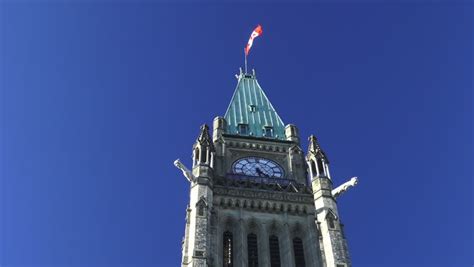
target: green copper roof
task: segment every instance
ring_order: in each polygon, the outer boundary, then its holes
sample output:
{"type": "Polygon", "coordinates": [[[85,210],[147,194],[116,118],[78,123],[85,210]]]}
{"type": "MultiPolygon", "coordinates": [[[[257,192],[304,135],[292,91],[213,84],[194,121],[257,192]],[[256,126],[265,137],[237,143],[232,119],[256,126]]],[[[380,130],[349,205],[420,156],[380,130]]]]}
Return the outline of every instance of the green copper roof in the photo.
{"type": "Polygon", "coordinates": [[[285,140],[285,135],[284,124],[262,89],[259,84],[255,76],[255,72],[252,74],[243,74],[242,72],[237,76],[238,82],[230,104],[226,112],[225,117],[227,124],[227,134],[234,134],[258,137],[264,137],[285,140]],[[247,132],[241,128],[247,126],[247,132]]]}

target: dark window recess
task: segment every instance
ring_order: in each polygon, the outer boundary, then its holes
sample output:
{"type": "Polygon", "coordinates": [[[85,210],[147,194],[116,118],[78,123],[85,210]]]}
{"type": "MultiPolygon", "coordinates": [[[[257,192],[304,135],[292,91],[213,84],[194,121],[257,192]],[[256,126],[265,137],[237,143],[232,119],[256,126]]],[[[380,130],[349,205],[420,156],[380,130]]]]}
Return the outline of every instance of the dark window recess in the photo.
{"type": "Polygon", "coordinates": [[[201,151],[201,155],[200,160],[202,163],[206,163],[207,161],[207,150],[204,146],[201,151]]]}
{"type": "Polygon", "coordinates": [[[226,267],[232,267],[233,265],[233,237],[231,232],[227,231],[223,233],[223,266],[226,267]]]}
{"type": "Polygon", "coordinates": [[[244,135],[248,135],[249,131],[248,129],[248,125],[246,124],[239,124],[238,127],[239,134],[244,135]]]}
{"type": "Polygon", "coordinates": [[[322,160],[320,159],[318,159],[317,162],[320,176],[326,175],[325,174],[325,173],[322,160]]]}
{"type": "Polygon", "coordinates": [[[272,137],[273,135],[273,128],[271,127],[264,127],[263,132],[264,130],[264,136],[267,137],[272,137]]]}
{"type": "Polygon", "coordinates": [[[305,267],[305,263],[303,245],[302,240],[299,238],[294,238],[293,241],[293,245],[295,260],[295,267],[305,267]]]}
{"type": "Polygon", "coordinates": [[[277,237],[273,235],[269,238],[270,255],[270,259],[271,267],[280,267],[281,265],[280,259],[279,242],[278,237],[277,237]]]}
{"type": "Polygon", "coordinates": [[[311,171],[313,176],[316,176],[317,174],[316,164],[315,164],[314,160],[311,160],[311,171]]]}
{"type": "Polygon", "coordinates": [[[328,215],[327,218],[328,224],[330,229],[334,229],[335,227],[334,219],[332,215],[328,215]]]}
{"type": "Polygon", "coordinates": [[[195,157],[196,161],[200,161],[200,156],[199,152],[200,154],[199,148],[196,148],[195,151],[195,157]]]}
{"type": "Polygon", "coordinates": [[[204,205],[200,204],[202,205],[199,205],[198,210],[198,215],[200,216],[204,216],[204,205]]]}
{"type": "Polygon", "coordinates": [[[337,264],[336,267],[347,267],[343,264],[337,264]]]}
{"type": "Polygon", "coordinates": [[[248,256],[248,266],[251,267],[258,267],[258,253],[257,236],[254,234],[250,234],[247,236],[248,256]]]}

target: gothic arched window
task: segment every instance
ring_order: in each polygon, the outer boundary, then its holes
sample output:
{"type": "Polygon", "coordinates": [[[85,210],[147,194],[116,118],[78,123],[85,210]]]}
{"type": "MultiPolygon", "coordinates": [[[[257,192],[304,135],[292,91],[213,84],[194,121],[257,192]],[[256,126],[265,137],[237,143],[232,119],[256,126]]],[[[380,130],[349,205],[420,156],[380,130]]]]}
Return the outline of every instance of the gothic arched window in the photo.
{"type": "Polygon", "coordinates": [[[199,153],[200,151],[198,147],[196,147],[195,150],[194,155],[196,163],[198,163],[200,160],[200,155],[199,153]]]}
{"type": "Polygon", "coordinates": [[[324,165],[321,159],[318,159],[317,161],[319,173],[320,176],[324,176],[325,174],[324,165]]]}
{"type": "Polygon", "coordinates": [[[312,176],[316,176],[317,172],[316,165],[314,161],[315,160],[311,160],[310,164],[311,163],[310,167],[312,176]]]}
{"type": "Polygon", "coordinates": [[[329,228],[332,229],[336,228],[335,227],[334,218],[335,220],[334,216],[331,215],[333,214],[328,214],[327,219],[329,228]]]}
{"type": "Polygon", "coordinates": [[[200,160],[202,163],[207,163],[207,150],[204,146],[201,151],[201,155],[200,160]]]}
{"type": "Polygon", "coordinates": [[[305,263],[304,254],[303,244],[301,239],[297,237],[293,239],[293,246],[295,263],[295,267],[305,267],[305,263]]]}
{"type": "Polygon", "coordinates": [[[226,267],[232,267],[233,265],[233,237],[231,232],[227,231],[223,233],[223,266],[226,267]]]}
{"type": "Polygon", "coordinates": [[[247,237],[248,257],[248,266],[251,267],[258,267],[258,251],[257,238],[256,234],[250,233],[247,237]]]}
{"type": "Polygon", "coordinates": [[[270,261],[271,267],[280,267],[281,265],[280,258],[279,241],[277,236],[273,235],[269,238],[270,257],[270,261]]]}
{"type": "Polygon", "coordinates": [[[200,204],[198,207],[198,216],[204,216],[204,208],[205,208],[203,204],[200,204]]]}

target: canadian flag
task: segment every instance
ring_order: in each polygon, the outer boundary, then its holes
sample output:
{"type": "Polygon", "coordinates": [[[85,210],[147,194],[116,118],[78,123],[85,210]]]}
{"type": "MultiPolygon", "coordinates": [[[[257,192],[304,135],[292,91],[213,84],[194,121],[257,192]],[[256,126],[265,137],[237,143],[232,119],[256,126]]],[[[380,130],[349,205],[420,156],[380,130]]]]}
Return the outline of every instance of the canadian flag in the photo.
{"type": "Polygon", "coordinates": [[[252,48],[253,41],[255,38],[261,35],[262,35],[263,31],[261,25],[258,25],[254,30],[251,35],[248,42],[247,46],[245,48],[245,55],[247,56],[249,53],[251,46],[252,48]]]}

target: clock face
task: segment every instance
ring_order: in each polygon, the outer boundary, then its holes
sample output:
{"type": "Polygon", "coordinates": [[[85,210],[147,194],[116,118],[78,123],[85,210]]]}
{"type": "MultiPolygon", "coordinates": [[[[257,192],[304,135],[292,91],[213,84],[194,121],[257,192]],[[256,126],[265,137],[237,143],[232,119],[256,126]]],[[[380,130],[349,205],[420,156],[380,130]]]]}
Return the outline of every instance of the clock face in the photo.
{"type": "Polygon", "coordinates": [[[255,157],[245,157],[247,158],[242,158],[234,162],[232,168],[234,173],[249,176],[259,177],[276,178],[282,178],[284,173],[283,169],[279,165],[273,161],[268,159],[255,157]]]}

